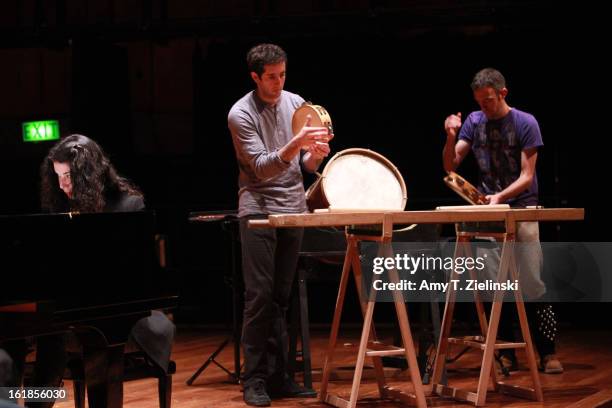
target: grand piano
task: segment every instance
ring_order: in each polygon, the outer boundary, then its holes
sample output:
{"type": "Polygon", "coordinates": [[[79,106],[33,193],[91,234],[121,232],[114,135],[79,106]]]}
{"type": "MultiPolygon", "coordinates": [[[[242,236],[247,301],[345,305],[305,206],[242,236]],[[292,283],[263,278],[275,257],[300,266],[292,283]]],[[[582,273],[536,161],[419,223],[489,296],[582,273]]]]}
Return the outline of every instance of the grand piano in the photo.
{"type": "Polygon", "coordinates": [[[169,310],[178,304],[177,289],[167,269],[161,267],[156,236],[155,215],[152,211],[131,213],[68,214],[0,216],[0,344],[26,338],[69,332],[75,333],[82,355],[90,407],[121,407],[123,398],[122,378],[124,349],[131,327],[140,319],[149,315],[153,309],[169,310]]]}

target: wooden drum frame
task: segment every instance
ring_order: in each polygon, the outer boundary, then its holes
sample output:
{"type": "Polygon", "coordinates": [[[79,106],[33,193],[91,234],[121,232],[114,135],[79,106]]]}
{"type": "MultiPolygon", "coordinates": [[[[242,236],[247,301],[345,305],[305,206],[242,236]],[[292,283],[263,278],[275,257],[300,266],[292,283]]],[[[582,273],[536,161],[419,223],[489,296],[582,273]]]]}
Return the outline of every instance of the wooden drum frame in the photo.
{"type": "Polygon", "coordinates": [[[311,115],[311,121],[310,126],[315,127],[328,127],[329,133],[333,133],[332,121],[330,116],[326,109],[319,105],[315,105],[306,102],[294,111],[292,118],[292,128],[294,135],[297,135],[305,125],[307,121],[307,116],[311,115]]]}
{"type": "Polygon", "coordinates": [[[453,171],[449,171],[447,176],[444,178],[444,182],[454,191],[471,204],[476,205],[485,205],[489,203],[485,196],[474,186],[462,177],[453,171]]]}
{"type": "Polygon", "coordinates": [[[321,176],[310,187],[306,193],[306,199],[310,210],[322,209],[359,211],[386,210],[400,211],[404,210],[407,199],[406,186],[401,174],[393,164],[383,156],[371,150],[359,148],[351,148],[336,153],[327,163],[321,176]]]}

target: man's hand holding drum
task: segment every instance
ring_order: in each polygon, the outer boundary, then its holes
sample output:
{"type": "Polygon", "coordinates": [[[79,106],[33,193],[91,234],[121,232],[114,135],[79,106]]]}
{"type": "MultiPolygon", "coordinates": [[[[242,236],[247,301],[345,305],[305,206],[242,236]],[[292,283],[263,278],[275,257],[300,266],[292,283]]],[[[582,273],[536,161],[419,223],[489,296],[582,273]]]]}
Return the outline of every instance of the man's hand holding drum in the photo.
{"type": "Polygon", "coordinates": [[[288,144],[279,150],[279,155],[284,162],[289,162],[301,150],[307,151],[307,154],[313,158],[319,160],[328,155],[330,150],[329,147],[328,142],[333,136],[326,127],[316,127],[310,126],[311,119],[309,115],[305,124],[301,130],[296,134],[288,144]]]}
{"type": "Polygon", "coordinates": [[[331,151],[328,142],[334,137],[333,133],[330,133],[329,129],[325,127],[311,127],[311,116],[307,115],[307,119],[305,124],[301,131],[296,136],[296,138],[301,136],[306,139],[302,147],[302,149],[308,152],[316,158],[321,159],[328,156],[331,151]]]}

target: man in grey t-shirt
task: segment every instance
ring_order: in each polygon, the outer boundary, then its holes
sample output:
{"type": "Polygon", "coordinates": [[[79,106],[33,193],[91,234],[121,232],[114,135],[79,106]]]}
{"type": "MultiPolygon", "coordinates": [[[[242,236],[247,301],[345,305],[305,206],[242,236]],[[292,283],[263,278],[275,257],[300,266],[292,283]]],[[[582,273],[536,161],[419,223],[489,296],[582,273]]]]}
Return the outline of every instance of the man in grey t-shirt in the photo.
{"type": "Polygon", "coordinates": [[[265,217],[273,213],[301,213],[307,210],[301,170],[314,172],[330,151],[328,141],[333,137],[325,127],[311,127],[309,119],[298,135],[293,135],[291,124],[293,113],[305,101],[300,96],[283,90],[285,79],[286,54],[280,47],[270,44],[261,44],[252,48],[247,55],[248,70],[257,87],[235,103],[228,114],[228,125],[231,133],[239,168],[239,209],[243,272],[245,287],[245,304],[242,340],[245,357],[245,365],[243,377],[245,403],[255,406],[268,406],[274,397],[315,397],[316,393],[291,381],[286,373],[287,337],[285,317],[303,234],[302,228],[260,229],[248,229],[248,220],[265,217]]]}

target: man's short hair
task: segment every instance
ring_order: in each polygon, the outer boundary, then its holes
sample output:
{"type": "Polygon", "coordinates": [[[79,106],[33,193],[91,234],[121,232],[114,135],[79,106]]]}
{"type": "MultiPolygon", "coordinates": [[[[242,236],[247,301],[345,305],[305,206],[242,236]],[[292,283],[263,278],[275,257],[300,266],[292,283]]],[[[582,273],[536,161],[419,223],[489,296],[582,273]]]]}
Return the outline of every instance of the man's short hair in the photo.
{"type": "Polygon", "coordinates": [[[481,88],[487,87],[491,87],[498,91],[506,87],[506,82],[504,76],[497,70],[493,68],[485,68],[476,73],[473,79],[471,85],[472,90],[474,91],[481,88]]]}
{"type": "Polygon", "coordinates": [[[272,44],[260,44],[250,49],[247,54],[247,63],[249,72],[255,72],[259,76],[263,75],[265,65],[272,64],[276,64],[287,61],[287,56],[284,50],[279,46],[272,44]]]}

